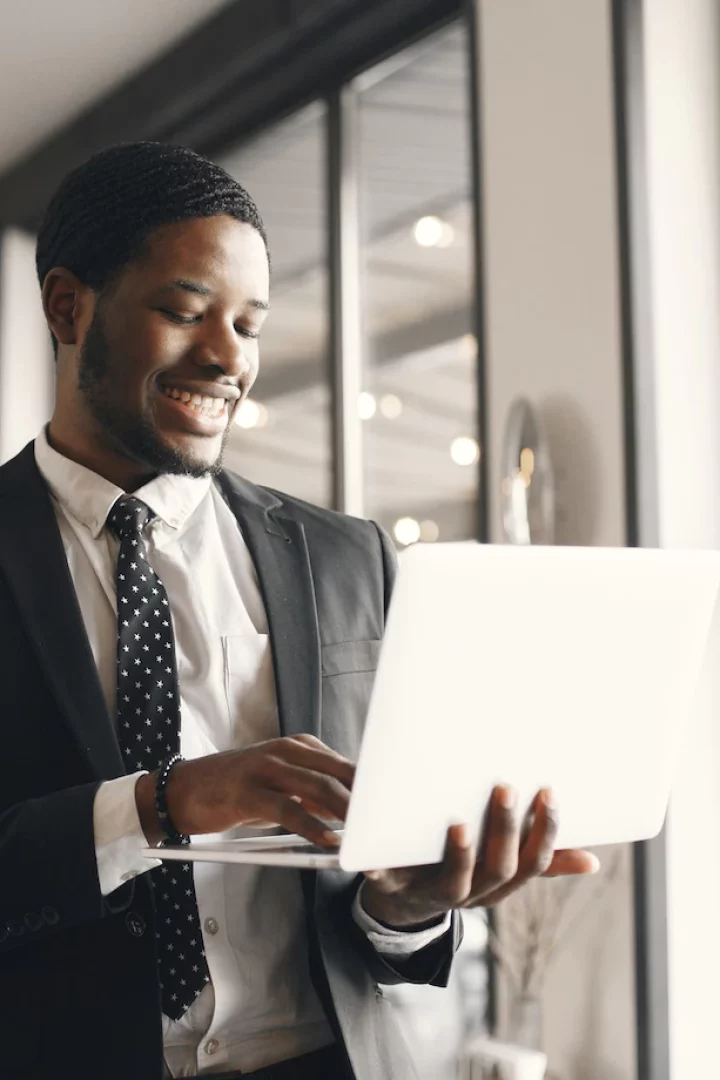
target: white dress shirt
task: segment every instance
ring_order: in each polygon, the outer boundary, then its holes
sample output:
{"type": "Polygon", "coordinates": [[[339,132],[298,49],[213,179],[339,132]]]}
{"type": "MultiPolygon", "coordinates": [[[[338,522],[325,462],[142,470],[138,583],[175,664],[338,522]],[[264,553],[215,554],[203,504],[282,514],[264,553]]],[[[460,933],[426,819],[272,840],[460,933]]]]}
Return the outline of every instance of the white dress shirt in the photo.
{"type": "MultiPolygon", "coordinates": [[[[181,704],[181,754],[189,759],[248,745],[280,735],[267,621],[253,564],[236,519],[211,479],[162,475],[133,493],[157,515],[145,531],[150,562],[165,584],[171,603],[181,704]]],[[[309,975],[300,875],[297,871],[263,867],[194,863],[195,888],[211,981],[178,1022],[162,1016],[166,1067],[171,1077],[253,1070],[329,1045],[334,1039],[309,975]]],[[[119,543],[105,527],[109,510],[124,492],[102,477],[54,451],[43,430],[34,443],[37,464],[50,489],[68,563],[110,715],[115,716],[117,619],[114,575],[119,543]]],[[[158,863],[139,855],[147,844],[140,825],[133,792],[141,772],[101,784],[94,805],[94,828],[100,886],[104,896],[158,863]]],[[[449,922],[415,934],[390,931],[364,913],[358,892],[352,915],[377,949],[387,956],[408,956],[444,933],[449,922]]],[[[239,834],[236,830],[221,835],[225,839],[239,834]]]]}

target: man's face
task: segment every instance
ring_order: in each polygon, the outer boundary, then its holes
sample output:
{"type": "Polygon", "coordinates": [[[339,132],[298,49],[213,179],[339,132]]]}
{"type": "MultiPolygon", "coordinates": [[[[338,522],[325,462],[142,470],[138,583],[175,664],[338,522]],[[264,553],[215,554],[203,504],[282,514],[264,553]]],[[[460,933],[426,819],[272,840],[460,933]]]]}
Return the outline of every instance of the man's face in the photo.
{"type": "Polygon", "coordinates": [[[112,461],[111,468],[94,466],[107,475],[122,476],[122,459],[127,461],[130,474],[179,473],[200,476],[218,469],[236,411],[256,378],[258,367],[258,335],[267,313],[269,280],[266,246],[257,230],[225,215],[162,226],[149,236],[144,257],[124,269],[120,277],[96,302],[91,322],[80,339],[72,407],[78,410],[75,429],[96,445],[89,447],[91,465],[95,456],[112,461]]]}

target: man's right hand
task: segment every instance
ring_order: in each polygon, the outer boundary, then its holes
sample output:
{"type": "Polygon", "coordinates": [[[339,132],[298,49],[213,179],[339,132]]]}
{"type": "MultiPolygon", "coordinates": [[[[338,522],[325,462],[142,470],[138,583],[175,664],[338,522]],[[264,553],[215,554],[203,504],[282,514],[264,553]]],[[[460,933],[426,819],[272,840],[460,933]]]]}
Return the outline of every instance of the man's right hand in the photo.
{"type": "MultiPolygon", "coordinates": [[[[277,825],[324,846],[338,843],[325,822],[345,819],[355,769],[354,765],[310,734],[270,740],[247,748],[180,762],[172,769],[166,790],[167,805],[173,824],[181,833],[192,835],[223,832],[237,826],[277,825]]],[[[140,778],[136,786],[136,801],[141,824],[149,844],[156,846],[164,837],[155,808],[155,772],[140,778]]]]}

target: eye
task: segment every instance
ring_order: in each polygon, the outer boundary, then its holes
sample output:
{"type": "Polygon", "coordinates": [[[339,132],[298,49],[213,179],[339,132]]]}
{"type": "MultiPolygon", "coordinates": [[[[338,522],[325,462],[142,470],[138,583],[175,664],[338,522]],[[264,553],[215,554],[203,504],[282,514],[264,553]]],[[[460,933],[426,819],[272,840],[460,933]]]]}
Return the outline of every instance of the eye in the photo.
{"type": "Polygon", "coordinates": [[[193,316],[184,316],[172,311],[168,309],[159,309],[164,316],[177,324],[188,325],[194,324],[200,321],[202,317],[201,315],[193,316]]]}
{"type": "Polygon", "coordinates": [[[237,333],[241,336],[251,339],[255,340],[259,338],[259,332],[255,332],[241,326],[236,326],[235,329],[237,333]]]}

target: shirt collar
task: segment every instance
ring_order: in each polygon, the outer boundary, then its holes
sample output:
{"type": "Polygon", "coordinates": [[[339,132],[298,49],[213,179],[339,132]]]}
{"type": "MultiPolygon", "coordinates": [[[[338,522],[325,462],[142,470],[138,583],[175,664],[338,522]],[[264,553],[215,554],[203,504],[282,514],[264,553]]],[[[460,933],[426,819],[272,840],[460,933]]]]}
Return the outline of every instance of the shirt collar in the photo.
{"type": "MultiPolygon", "coordinates": [[[[65,509],[88,528],[95,540],[105,526],[109,512],[117,500],[127,493],[98,474],[59,453],[49,444],[44,427],[34,442],[36,463],[51,492],[65,509]]],[[[208,476],[197,479],[187,476],[163,474],[158,476],[132,494],[147,504],[156,517],[173,529],[180,529],[199,505],[209,490],[213,479],[208,476]]]]}

